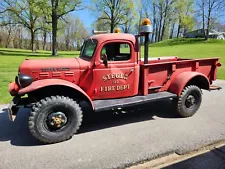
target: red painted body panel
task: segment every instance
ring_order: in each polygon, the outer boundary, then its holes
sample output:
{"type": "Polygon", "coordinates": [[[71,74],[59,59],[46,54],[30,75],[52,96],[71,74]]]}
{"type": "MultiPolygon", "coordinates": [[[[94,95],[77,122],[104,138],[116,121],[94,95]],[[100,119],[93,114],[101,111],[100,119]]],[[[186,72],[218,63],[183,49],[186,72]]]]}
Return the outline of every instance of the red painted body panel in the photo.
{"type": "MultiPolygon", "coordinates": [[[[142,88],[140,92],[140,93],[144,93],[145,90],[145,95],[149,88],[153,88],[158,86],[162,86],[161,87],[158,91],[167,91],[172,83],[176,80],[177,76],[178,76],[184,72],[187,72],[184,77],[183,81],[179,83],[183,83],[185,84],[179,85],[183,86],[193,77],[198,76],[196,75],[202,76],[207,79],[207,80],[211,85],[211,81],[215,80],[214,74],[215,76],[217,69],[216,63],[217,64],[219,58],[201,59],[178,59],[174,61],[167,61],[165,62],[161,61],[162,59],[157,59],[149,61],[149,64],[145,64],[141,63],[141,75],[145,74],[145,77],[141,76],[141,82],[142,86],[145,86],[144,90],[142,88]]],[[[174,90],[174,89],[170,92],[175,91],[173,92],[179,95],[181,91],[174,90]]],[[[149,93],[148,91],[147,94],[149,93]]]]}
{"type": "MultiPolygon", "coordinates": [[[[135,40],[134,36],[128,36],[124,33],[122,37],[117,34],[108,34],[111,36],[118,38],[123,38],[123,36],[127,38],[128,39],[120,39],[122,40],[115,39],[111,40],[109,39],[105,41],[105,40],[100,44],[99,42],[99,45],[96,51],[95,58],[95,66],[93,69],[93,75],[94,91],[93,100],[98,99],[119,98],[133,96],[138,94],[139,69],[139,65],[137,59],[137,53],[134,48],[135,44],[135,40]],[[129,44],[130,46],[131,51],[130,52],[131,56],[130,60],[122,61],[108,61],[108,67],[105,67],[102,60],[100,58],[100,54],[101,50],[106,43],[110,43],[111,42],[123,42],[129,44]],[[118,78],[117,80],[116,76],[122,75],[120,74],[127,75],[126,79],[122,78],[118,78]],[[109,77],[104,82],[103,77],[109,77]],[[123,88],[129,88],[129,90],[127,89],[123,90],[123,88]],[[130,86],[124,86],[128,84],[130,86]],[[136,83],[133,82],[135,81],[136,83]]],[[[101,35],[100,37],[105,37],[101,35]]]]}
{"type": "Polygon", "coordinates": [[[23,88],[18,91],[18,94],[21,95],[28,93],[32,91],[34,91],[41,88],[48,86],[58,85],[65,86],[73,88],[73,89],[78,91],[88,98],[88,99],[92,105],[93,108],[93,104],[91,98],[78,86],[70,82],[64,80],[58,79],[46,79],[44,80],[39,80],[34,82],[30,85],[27,87],[23,88]]]}
{"type": "Polygon", "coordinates": [[[168,91],[169,91],[178,95],[179,97],[181,93],[186,84],[193,78],[199,76],[205,77],[204,78],[208,83],[208,87],[210,86],[210,82],[209,82],[207,77],[203,74],[198,72],[183,72],[179,74],[172,80],[172,81],[169,87],[168,91]]]}
{"type": "Polygon", "coordinates": [[[132,42],[134,44],[136,43],[136,39],[134,35],[121,33],[120,34],[116,33],[112,33],[108,34],[103,34],[95,35],[89,38],[95,39],[99,42],[97,43],[100,44],[101,46],[101,44],[106,42],[109,41],[122,40],[126,40],[132,42]]]}
{"type": "Polygon", "coordinates": [[[178,95],[180,95],[180,93],[189,80],[197,76],[201,76],[206,79],[209,84],[211,84],[213,80],[216,80],[216,74],[219,64],[218,62],[219,58],[201,59],[179,59],[177,56],[154,58],[149,59],[148,64],[144,64],[142,60],[139,57],[138,44],[134,35],[127,34],[117,34],[114,33],[110,34],[93,35],[91,38],[97,40],[97,46],[93,56],[91,59],[87,60],[80,58],[62,58],[38,60],[25,60],[21,65],[19,69],[19,73],[30,75],[35,81],[29,86],[25,88],[15,90],[15,84],[10,84],[9,88],[9,92],[14,95],[19,94],[24,94],[41,88],[46,86],[57,85],[62,85],[70,87],[80,92],[87,97],[89,101],[101,99],[108,99],[128,97],[138,95],[146,95],[155,92],[169,91],[178,95]],[[104,45],[111,42],[120,42],[129,44],[130,48],[130,59],[125,61],[108,61],[108,67],[106,67],[100,57],[101,51],[104,45]]]}

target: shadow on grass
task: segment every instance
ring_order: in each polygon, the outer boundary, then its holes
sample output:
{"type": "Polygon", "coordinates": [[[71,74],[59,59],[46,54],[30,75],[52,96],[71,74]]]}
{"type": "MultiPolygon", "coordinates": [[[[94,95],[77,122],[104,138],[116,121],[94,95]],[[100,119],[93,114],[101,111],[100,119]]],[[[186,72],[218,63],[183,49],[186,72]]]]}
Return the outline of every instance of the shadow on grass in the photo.
{"type": "MultiPolygon", "coordinates": [[[[89,132],[102,130],[103,129],[134,123],[142,122],[143,121],[154,120],[154,116],[165,118],[176,118],[176,116],[173,112],[171,107],[171,103],[167,101],[163,102],[157,102],[140,106],[139,107],[135,107],[129,110],[125,110],[126,113],[118,113],[118,114],[114,111],[110,111],[98,113],[94,114],[90,119],[85,119],[78,133],[78,135],[89,132]],[[163,108],[162,106],[163,103],[163,108]]],[[[19,146],[38,146],[43,145],[30,134],[28,127],[28,115],[30,110],[24,108],[19,111],[17,116],[14,122],[8,121],[8,114],[6,109],[0,112],[0,142],[9,141],[12,145],[19,146]]]]}
{"type": "Polygon", "coordinates": [[[25,54],[23,52],[7,53],[0,51],[0,55],[5,56],[10,56],[8,57],[13,56],[13,57],[16,56],[31,57],[51,57],[51,55],[45,55],[41,53],[37,54],[33,53],[29,53],[25,54]]]}
{"type": "Polygon", "coordinates": [[[46,54],[51,55],[51,51],[47,52],[49,51],[45,51],[39,52],[40,51],[35,52],[29,51],[25,51],[21,50],[21,51],[17,49],[14,50],[13,48],[11,49],[0,49],[0,52],[5,52],[3,53],[7,52],[12,53],[17,53],[32,54],[46,54]]]}
{"type": "Polygon", "coordinates": [[[58,56],[52,56],[51,53],[52,52],[32,52],[34,53],[27,51],[22,51],[10,50],[6,50],[8,49],[4,50],[0,49],[0,55],[5,56],[17,56],[30,57],[55,57],[76,56],[76,57],[79,56],[79,53],[74,53],[77,51],[68,51],[68,53],[65,51],[58,52],[58,56]]]}
{"type": "Polygon", "coordinates": [[[42,54],[42,53],[37,54],[33,53],[25,54],[17,52],[19,53],[8,53],[0,52],[0,55],[5,56],[10,56],[8,57],[12,56],[15,57],[15,56],[30,57],[47,57],[51,58],[58,57],[66,57],[66,56],[70,57],[75,56],[73,57],[77,57],[80,55],[78,54],[60,54],[56,56],[42,54]]]}

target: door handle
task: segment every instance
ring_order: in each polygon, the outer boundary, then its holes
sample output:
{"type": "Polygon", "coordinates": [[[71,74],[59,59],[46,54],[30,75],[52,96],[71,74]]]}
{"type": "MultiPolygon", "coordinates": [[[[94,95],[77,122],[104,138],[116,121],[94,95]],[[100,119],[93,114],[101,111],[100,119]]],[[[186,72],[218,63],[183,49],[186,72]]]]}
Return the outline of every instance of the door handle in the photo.
{"type": "Polygon", "coordinates": [[[134,68],[131,68],[130,71],[127,76],[129,76],[133,73],[131,72],[134,72],[134,68]]]}

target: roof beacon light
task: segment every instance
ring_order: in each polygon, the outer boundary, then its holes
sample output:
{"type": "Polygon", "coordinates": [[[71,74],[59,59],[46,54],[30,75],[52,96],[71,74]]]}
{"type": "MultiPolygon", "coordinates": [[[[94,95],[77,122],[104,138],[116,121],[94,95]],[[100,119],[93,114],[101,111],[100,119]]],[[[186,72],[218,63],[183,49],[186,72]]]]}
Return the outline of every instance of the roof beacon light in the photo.
{"type": "Polygon", "coordinates": [[[114,31],[114,33],[120,33],[120,29],[118,28],[117,27],[114,31]]]}
{"type": "Polygon", "coordinates": [[[152,27],[150,19],[146,18],[142,21],[142,28],[141,33],[152,33],[152,27]]]}
{"type": "Polygon", "coordinates": [[[142,21],[142,26],[146,25],[150,26],[151,24],[151,23],[150,19],[146,18],[142,21]]]}

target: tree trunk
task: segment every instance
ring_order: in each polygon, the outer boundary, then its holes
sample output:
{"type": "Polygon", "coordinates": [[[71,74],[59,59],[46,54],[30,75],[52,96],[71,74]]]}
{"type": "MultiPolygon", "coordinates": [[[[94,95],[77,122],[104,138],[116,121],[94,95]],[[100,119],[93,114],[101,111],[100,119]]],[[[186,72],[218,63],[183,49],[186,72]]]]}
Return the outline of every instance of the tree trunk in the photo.
{"type": "Polygon", "coordinates": [[[166,23],[165,19],[165,17],[163,23],[162,27],[162,31],[160,39],[162,41],[164,36],[165,30],[165,21],[166,23]]]}
{"type": "Polygon", "coordinates": [[[158,42],[158,23],[156,23],[155,28],[155,42],[158,42]]]}
{"type": "Polygon", "coordinates": [[[110,28],[110,32],[113,33],[114,25],[113,21],[111,21],[110,28]]]}
{"type": "Polygon", "coordinates": [[[22,28],[19,28],[19,39],[20,45],[20,49],[23,49],[23,39],[22,28]]]}
{"type": "Polygon", "coordinates": [[[180,31],[181,25],[181,20],[179,19],[178,29],[177,34],[177,38],[179,38],[180,31]]]}
{"type": "Polygon", "coordinates": [[[172,39],[173,37],[174,31],[175,23],[174,21],[171,28],[170,37],[168,38],[172,39]]]}
{"type": "Polygon", "coordinates": [[[162,24],[163,16],[162,5],[161,3],[160,10],[160,18],[159,22],[158,35],[158,43],[160,41],[161,37],[162,24]]]}
{"type": "Polygon", "coordinates": [[[169,4],[168,0],[166,1],[166,5],[164,13],[163,20],[162,31],[160,40],[162,41],[165,33],[166,21],[167,21],[166,18],[167,20],[168,6],[169,5],[168,2],[169,4]]]}
{"type": "Polygon", "coordinates": [[[69,42],[69,36],[68,38],[69,35],[66,36],[65,46],[66,50],[69,50],[69,45],[70,47],[69,42]]]}
{"type": "Polygon", "coordinates": [[[46,50],[46,45],[47,37],[47,33],[44,29],[43,36],[43,50],[46,50]]]}
{"type": "MultiPolygon", "coordinates": [[[[209,17],[207,23],[207,27],[205,40],[208,40],[209,36],[210,22],[210,14],[208,15],[209,17]]],[[[210,12],[209,11],[209,13],[210,13],[210,12]]]]}
{"type": "Polygon", "coordinates": [[[153,30],[152,41],[153,43],[155,37],[155,42],[156,40],[156,30],[157,32],[156,25],[156,6],[154,0],[153,3],[153,30]]]}
{"type": "Polygon", "coordinates": [[[35,31],[34,33],[33,29],[30,30],[31,36],[31,40],[30,45],[32,52],[35,52],[34,45],[35,35],[35,31]]]}
{"type": "Polygon", "coordinates": [[[6,43],[6,47],[7,49],[10,42],[11,30],[12,32],[11,26],[8,31],[8,35],[6,43]]]}
{"type": "Polygon", "coordinates": [[[39,50],[39,42],[38,38],[35,42],[35,46],[36,50],[39,50]]]}
{"type": "Polygon", "coordinates": [[[58,16],[57,12],[59,3],[59,0],[51,0],[52,8],[52,56],[57,56],[57,47],[58,49],[57,40],[57,36],[58,16]]]}
{"type": "Polygon", "coordinates": [[[54,9],[52,12],[52,56],[57,56],[57,21],[58,23],[57,15],[54,9]]]}
{"type": "Polygon", "coordinates": [[[203,24],[202,22],[203,26],[202,24],[203,28],[202,27],[203,30],[203,36],[206,40],[205,27],[205,11],[204,7],[205,5],[203,0],[202,2],[202,20],[203,24]]]}
{"type": "Polygon", "coordinates": [[[207,27],[205,40],[208,40],[209,36],[210,22],[211,17],[211,13],[210,2],[209,5],[208,10],[207,23],[207,27]]]}

